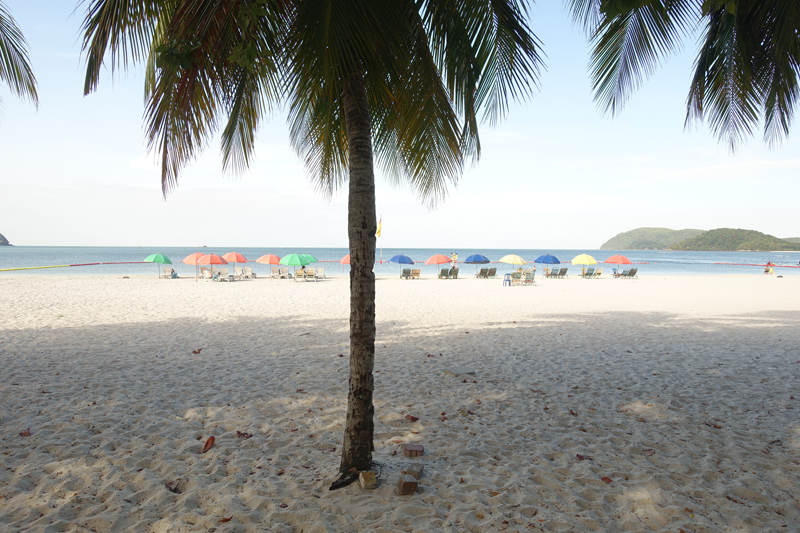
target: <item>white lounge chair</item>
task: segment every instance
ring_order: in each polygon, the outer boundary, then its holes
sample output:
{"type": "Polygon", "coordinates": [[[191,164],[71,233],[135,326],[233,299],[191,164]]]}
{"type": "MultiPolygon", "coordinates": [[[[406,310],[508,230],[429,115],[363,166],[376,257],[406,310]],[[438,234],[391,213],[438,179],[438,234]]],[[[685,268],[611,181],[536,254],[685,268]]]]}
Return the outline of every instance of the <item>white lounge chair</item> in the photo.
{"type": "Polygon", "coordinates": [[[258,276],[253,272],[251,267],[244,267],[243,270],[244,278],[247,279],[254,279],[258,276]]]}
{"type": "Polygon", "coordinates": [[[324,272],[324,268],[318,268],[316,269],[316,273],[315,275],[316,279],[326,279],[326,276],[324,272]]]}

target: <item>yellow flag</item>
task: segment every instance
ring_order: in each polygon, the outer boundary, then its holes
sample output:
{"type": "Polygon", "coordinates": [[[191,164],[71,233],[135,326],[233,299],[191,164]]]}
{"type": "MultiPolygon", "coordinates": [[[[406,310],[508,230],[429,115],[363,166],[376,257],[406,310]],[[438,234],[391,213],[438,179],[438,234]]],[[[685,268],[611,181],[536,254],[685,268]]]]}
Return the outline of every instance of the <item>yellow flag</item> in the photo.
{"type": "Polygon", "coordinates": [[[381,236],[381,229],[382,219],[383,218],[379,219],[379,223],[377,227],[376,236],[379,237],[381,236]]]}

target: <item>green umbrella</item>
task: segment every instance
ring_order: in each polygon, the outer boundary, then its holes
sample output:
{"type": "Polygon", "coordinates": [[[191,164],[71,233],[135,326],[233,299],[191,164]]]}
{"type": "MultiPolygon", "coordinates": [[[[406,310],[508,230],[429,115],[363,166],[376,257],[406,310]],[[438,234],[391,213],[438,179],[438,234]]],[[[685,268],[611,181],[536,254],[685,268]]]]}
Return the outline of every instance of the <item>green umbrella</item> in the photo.
{"type": "Polygon", "coordinates": [[[280,259],[280,264],[283,265],[294,266],[295,275],[294,278],[296,281],[296,266],[302,266],[310,264],[310,262],[306,254],[289,254],[280,259]]]}
{"type": "Polygon", "coordinates": [[[316,258],[313,255],[309,254],[300,254],[303,256],[310,262],[308,263],[314,263],[318,262],[316,258]]]}
{"type": "Polygon", "coordinates": [[[148,256],[144,259],[144,262],[148,262],[166,264],[172,264],[172,261],[166,256],[160,253],[155,253],[157,254],[152,254],[148,256]]]}

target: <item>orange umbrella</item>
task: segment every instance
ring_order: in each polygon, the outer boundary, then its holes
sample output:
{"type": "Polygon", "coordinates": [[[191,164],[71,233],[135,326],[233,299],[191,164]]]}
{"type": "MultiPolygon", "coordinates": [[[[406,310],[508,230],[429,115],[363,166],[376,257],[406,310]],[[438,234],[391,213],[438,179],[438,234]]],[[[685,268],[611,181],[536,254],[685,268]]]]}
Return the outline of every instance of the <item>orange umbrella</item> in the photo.
{"type": "Polygon", "coordinates": [[[214,254],[208,254],[199,259],[197,262],[198,265],[214,265],[229,264],[224,258],[214,254]]]}
{"type": "Polygon", "coordinates": [[[350,264],[350,254],[344,256],[340,261],[341,264],[350,264]]]}
{"type": "Polygon", "coordinates": [[[222,256],[226,261],[235,263],[243,263],[248,261],[243,255],[236,252],[230,252],[222,256]]]}
{"type": "Polygon", "coordinates": [[[267,254],[257,258],[256,262],[263,264],[270,264],[268,265],[276,264],[280,264],[280,260],[281,258],[272,254],[267,254]]]}
{"type": "Polygon", "coordinates": [[[438,265],[452,262],[452,259],[448,257],[441,254],[437,254],[433,256],[426,260],[425,265],[438,265]]]}
{"type": "Polygon", "coordinates": [[[188,256],[182,260],[185,264],[192,265],[196,265],[196,280],[199,276],[198,266],[198,260],[205,256],[205,254],[199,253],[193,253],[188,256]]]}
{"type": "Polygon", "coordinates": [[[605,263],[614,264],[631,264],[631,262],[627,257],[620,255],[615,255],[611,257],[610,257],[604,261],[605,263]]]}

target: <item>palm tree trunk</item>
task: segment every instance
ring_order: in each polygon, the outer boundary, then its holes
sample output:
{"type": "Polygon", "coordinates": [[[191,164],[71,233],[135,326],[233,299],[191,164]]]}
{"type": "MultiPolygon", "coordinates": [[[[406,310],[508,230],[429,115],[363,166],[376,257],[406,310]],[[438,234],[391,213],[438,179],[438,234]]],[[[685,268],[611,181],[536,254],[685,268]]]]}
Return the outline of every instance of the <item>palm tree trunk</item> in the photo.
{"type": "Polygon", "coordinates": [[[376,228],[375,188],[369,107],[362,71],[354,68],[345,84],[343,100],[348,146],[349,174],[348,233],[351,259],[350,284],[350,367],[348,405],[340,469],[342,486],[355,480],[357,476],[353,469],[360,471],[369,469],[372,461],[374,421],[374,409],[372,401],[374,386],[373,373],[375,346],[375,285],[374,268],[376,241],[376,228]]]}

